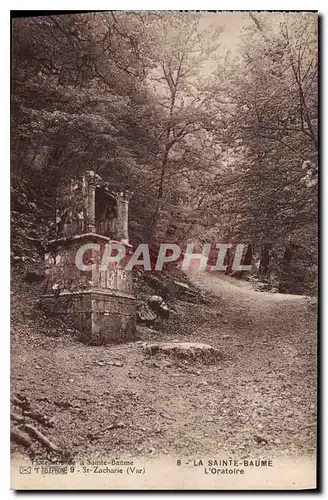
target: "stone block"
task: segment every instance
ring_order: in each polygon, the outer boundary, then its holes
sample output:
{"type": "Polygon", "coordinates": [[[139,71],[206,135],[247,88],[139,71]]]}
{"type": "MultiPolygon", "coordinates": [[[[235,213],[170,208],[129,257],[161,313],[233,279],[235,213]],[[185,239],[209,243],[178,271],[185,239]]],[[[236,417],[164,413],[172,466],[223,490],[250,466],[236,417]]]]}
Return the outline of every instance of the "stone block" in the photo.
{"type": "Polygon", "coordinates": [[[135,340],[136,336],[136,322],[135,299],[131,296],[116,296],[109,293],[106,294],[89,291],[90,292],[68,293],[55,297],[54,295],[41,297],[41,303],[44,309],[55,318],[59,318],[62,322],[75,329],[78,337],[84,343],[95,345],[101,345],[135,340]]]}

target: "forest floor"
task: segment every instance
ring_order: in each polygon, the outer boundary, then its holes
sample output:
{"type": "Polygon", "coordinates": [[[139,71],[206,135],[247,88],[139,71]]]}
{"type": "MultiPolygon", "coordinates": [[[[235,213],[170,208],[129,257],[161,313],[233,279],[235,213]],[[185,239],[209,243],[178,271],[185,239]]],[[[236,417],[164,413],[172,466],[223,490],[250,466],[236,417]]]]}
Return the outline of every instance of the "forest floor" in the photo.
{"type": "MultiPolygon", "coordinates": [[[[124,458],[140,456],[160,456],[164,455],[194,457],[206,456],[237,457],[307,456],[315,454],[316,434],[316,310],[307,297],[257,292],[247,282],[203,272],[194,272],[188,277],[196,286],[213,294],[215,300],[210,304],[193,304],[177,300],[176,309],[182,319],[177,329],[155,330],[138,326],[139,340],[128,344],[93,347],[80,344],[66,328],[51,332],[46,318],[40,318],[28,286],[23,284],[12,289],[12,347],[11,370],[12,397],[18,394],[27,398],[32,408],[50,417],[54,425],[48,428],[35,424],[53,442],[77,457],[104,455],[124,458]],[[208,343],[222,352],[222,359],[214,364],[204,364],[200,361],[173,360],[169,357],[147,356],[143,349],[143,341],[157,341],[173,340],[208,343]]],[[[23,446],[13,443],[13,456],[32,454],[46,459],[48,453],[36,442],[28,452],[23,446]]]]}

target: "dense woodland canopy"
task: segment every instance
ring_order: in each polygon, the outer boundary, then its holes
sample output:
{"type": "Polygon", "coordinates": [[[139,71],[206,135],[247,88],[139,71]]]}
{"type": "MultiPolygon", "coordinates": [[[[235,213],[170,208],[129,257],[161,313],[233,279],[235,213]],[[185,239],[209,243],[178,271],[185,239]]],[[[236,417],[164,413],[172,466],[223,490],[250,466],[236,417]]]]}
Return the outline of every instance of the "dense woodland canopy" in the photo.
{"type": "Polygon", "coordinates": [[[230,241],[250,243],[253,262],[259,262],[259,273],[276,281],[282,291],[315,292],[317,256],[318,136],[318,52],[317,15],[308,13],[258,13],[230,14],[241,16],[239,47],[230,53],[220,47],[225,25],[219,25],[220,14],[213,14],[216,23],[204,22],[204,14],[188,12],[114,12],[22,18],[13,20],[11,144],[12,200],[12,257],[36,260],[35,256],[25,255],[27,242],[41,255],[44,243],[53,230],[56,185],[63,180],[93,168],[116,188],[133,191],[130,213],[130,233],[133,244],[142,241],[223,242],[230,241]],[[249,20],[243,24],[243,16],[249,20]]]}

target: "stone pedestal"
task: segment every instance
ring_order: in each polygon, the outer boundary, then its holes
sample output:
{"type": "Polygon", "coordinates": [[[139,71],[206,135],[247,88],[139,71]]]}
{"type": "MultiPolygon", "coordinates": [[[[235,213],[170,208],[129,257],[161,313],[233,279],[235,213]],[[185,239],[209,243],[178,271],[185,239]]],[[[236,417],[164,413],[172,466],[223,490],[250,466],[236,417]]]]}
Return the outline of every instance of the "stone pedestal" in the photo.
{"type": "Polygon", "coordinates": [[[68,326],[73,327],[77,332],[78,339],[84,343],[94,345],[103,345],[134,340],[136,332],[135,315],[135,298],[126,294],[117,294],[114,292],[102,292],[94,290],[79,292],[65,292],[57,296],[51,295],[44,295],[41,300],[44,308],[47,312],[60,319],[68,326]]]}
{"type": "MultiPolygon", "coordinates": [[[[106,270],[100,269],[106,244],[111,241],[107,238],[94,232],[70,237],[57,239],[50,242],[46,256],[46,271],[47,279],[45,292],[41,299],[44,308],[51,314],[60,318],[79,332],[80,339],[85,343],[96,345],[135,340],[136,330],[136,308],[133,290],[132,273],[114,265],[106,270]],[[91,268],[83,271],[76,266],[76,254],[86,244],[96,247],[84,252],[83,264],[91,268]]],[[[131,248],[126,244],[127,256],[131,248]]]]}

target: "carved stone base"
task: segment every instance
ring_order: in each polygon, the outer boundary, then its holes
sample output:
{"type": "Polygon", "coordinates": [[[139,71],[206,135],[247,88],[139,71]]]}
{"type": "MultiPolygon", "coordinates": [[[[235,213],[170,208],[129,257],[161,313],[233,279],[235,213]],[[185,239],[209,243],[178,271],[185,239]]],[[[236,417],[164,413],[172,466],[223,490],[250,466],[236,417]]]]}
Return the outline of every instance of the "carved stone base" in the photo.
{"type": "Polygon", "coordinates": [[[136,302],[133,295],[128,294],[116,291],[93,290],[88,291],[70,292],[65,292],[58,295],[45,295],[41,297],[41,304],[46,311],[55,317],[57,316],[69,326],[71,326],[77,330],[80,340],[86,344],[101,345],[130,341],[135,340],[136,336],[136,302]]]}

